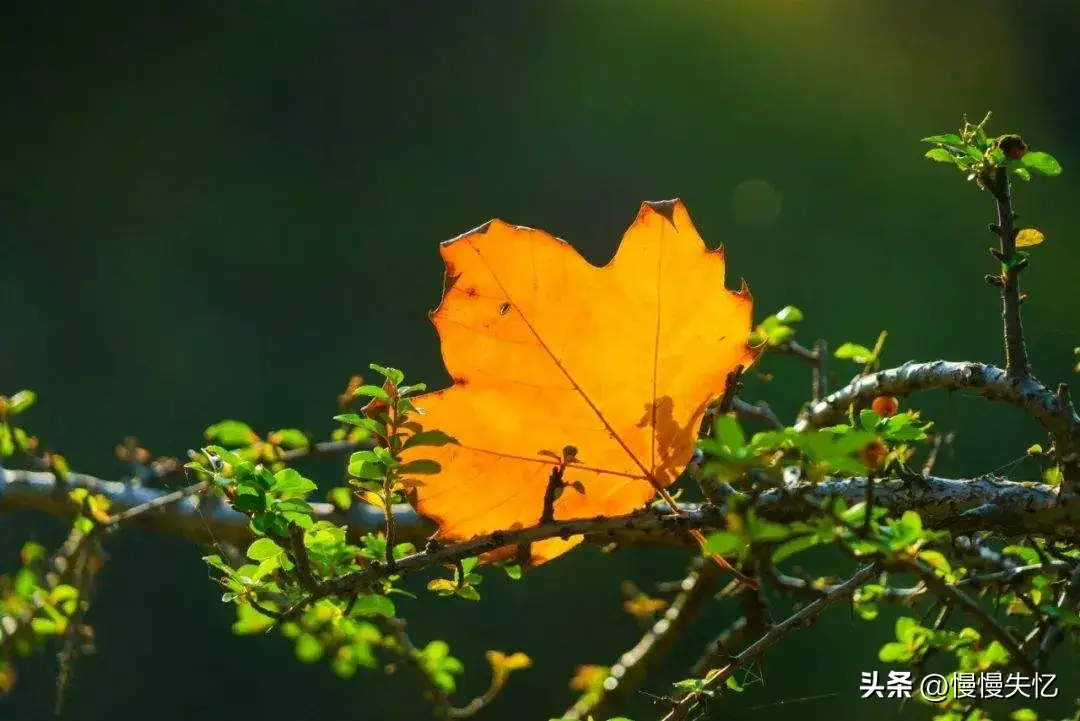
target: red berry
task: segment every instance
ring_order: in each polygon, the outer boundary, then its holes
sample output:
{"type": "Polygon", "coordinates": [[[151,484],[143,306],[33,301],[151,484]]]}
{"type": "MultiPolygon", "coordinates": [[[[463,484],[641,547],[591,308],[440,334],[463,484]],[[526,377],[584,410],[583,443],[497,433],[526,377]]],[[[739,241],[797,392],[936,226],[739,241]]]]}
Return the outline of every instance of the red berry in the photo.
{"type": "Polygon", "coordinates": [[[879,466],[888,453],[888,449],[882,441],[878,440],[874,440],[865,446],[859,453],[860,460],[870,468],[875,468],[879,466]]]}
{"type": "Polygon", "coordinates": [[[894,396],[888,395],[882,395],[874,398],[871,406],[873,411],[879,416],[885,418],[893,416],[898,412],[899,408],[898,400],[894,396]]]}

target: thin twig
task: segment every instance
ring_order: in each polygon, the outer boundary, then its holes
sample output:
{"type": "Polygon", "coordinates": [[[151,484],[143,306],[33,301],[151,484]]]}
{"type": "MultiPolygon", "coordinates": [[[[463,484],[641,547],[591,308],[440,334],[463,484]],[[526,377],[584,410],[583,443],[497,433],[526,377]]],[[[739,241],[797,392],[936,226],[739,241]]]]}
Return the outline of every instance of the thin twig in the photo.
{"type": "Polygon", "coordinates": [[[818,339],[814,345],[813,354],[816,360],[812,367],[811,401],[816,403],[826,397],[828,384],[827,377],[828,345],[824,339],[818,339]]]}
{"type": "Polygon", "coordinates": [[[289,526],[291,551],[296,567],[298,576],[301,586],[310,592],[314,592],[318,587],[318,583],[315,578],[311,567],[310,558],[304,543],[304,530],[298,525],[294,523],[289,526]]]}
{"type": "Polygon", "coordinates": [[[904,566],[915,573],[926,586],[936,595],[955,605],[962,607],[966,612],[977,620],[983,631],[1001,643],[1009,654],[1011,662],[1017,664],[1033,676],[1036,672],[1035,666],[1022,650],[1019,643],[1008,630],[989,614],[971,597],[955,586],[949,584],[935,573],[931,567],[915,558],[905,562],[904,566]]]}
{"type": "Polygon", "coordinates": [[[813,351],[792,340],[788,340],[774,346],[770,346],[769,351],[775,353],[786,355],[790,355],[812,365],[817,365],[821,362],[821,358],[813,351]]]}
{"type": "Polygon", "coordinates": [[[937,463],[943,448],[951,446],[955,438],[955,431],[950,431],[943,435],[938,434],[934,436],[932,448],[922,467],[922,471],[923,475],[928,475],[932,473],[937,463]]]}
{"type": "MultiPolygon", "coordinates": [[[[1056,648],[1064,639],[1065,633],[1062,627],[1060,618],[1054,618],[1049,625],[1046,630],[1036,656],[1035,665],[1037,669],[1042,670],[1047,667],[1050,656],[1056,648]]],[[[1072,575],[1068,585],[1060,597],[1057,606],[1060,610],[1070,613],[1075,613],[1080,602],[1080,566],[1077,566],[1072,575]]]]}
{"type": "Polygon", "coordinates": [[[702,689],[685,694],[663,719],[663,721],[683,721],[689,713],[699,702],[703,691],[712,691],[738,670],[761,656],[790,632],[807,626],[831,604],[855,592],[858,587],[870,579],[875,574],[875,566],[871,565],[859,570],[847,581],[835,587],[832,592],[808,604],[785,620],[773,626],[762,636],[722,668],[711,671],[705,676],[702,689]]]}
{"type": "Polygon", "coordinates": [[[682,580],[680,592],[659,620],[654,623],[633,648],[621,655],[616,663],[611,668],[604,684],[605,693],[592,704],[585,703],[591,696],[585,696],[571,707],[562,717],[568,721],[582,719],[589,717],[608,718],[614,709],[615,704],[640,683],[649,669],[655,666],[660,657],[689,626],[712,594],[721,576],[721,569],[702,557],[697,557],[690,573],[682,580]]]}
{"type": "Polygon", "coordinates": [[[754,405],[740,398],[735,398],[731,406],[737,415],[747,417],[754,418],[763,421],[773,428],[780,429],[784,428],[784,424],[780,420],[767,402],[760,401],[754,405]]]}

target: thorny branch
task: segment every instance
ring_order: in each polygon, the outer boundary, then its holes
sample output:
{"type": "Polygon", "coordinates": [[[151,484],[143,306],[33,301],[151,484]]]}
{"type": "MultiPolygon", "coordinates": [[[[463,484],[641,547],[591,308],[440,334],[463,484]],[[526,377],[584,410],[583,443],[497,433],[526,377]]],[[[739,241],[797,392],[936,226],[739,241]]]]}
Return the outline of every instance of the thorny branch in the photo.
{"type": "Polygon", "coordinates": [[[1015,216],[1012,206],[1012,192],[1007,167],[1001,167],[994,170],[992,177],[987,180],[986,187],[994,197],[998,223],[990,228],[999,238],[999,247],[994,255],[1003,264],[1003,271],[998,282],[1001,288],[1003,329],[1006,369],[1011,378],[1023,379],[1031,374],[1023,332],[1021,316],[1021,306],[1023,299],[1019,286],[1019,275],[1026,263],[1014,261],[1016,254],[1016,237],[1015,216]]]}
{"type": "MultiPolygon", "coordinates": [[[[991,475],[961,480],[927,475],[919,484],[903,478],[886,478],[875,480],[875,504],[894,513],[915,509],[927,525],[964,533],[982,529],[1007,536],[1038,535],[1069,541],[1080,539],[1080,504],[1060,505],[1053,486],[1039,483],[1011,481],[991,475]]],[[[565,520],[492,535],[441,548],[428,563],[443,563],[518,543],[582,534],[593,543],[693,545],[681,538],[687,530],[724,528],[723,512],[713,506],[679,503],[686,514],[682,519],[660,502],[648,510],[621,516],[565,520]]],[[[184,497],[167,506],[150,505],[147,512],[129,519],[125,525],[177,534],[206,543],[225,540],[243,546],[252,539],[247,517],[220,503],[203,510],[195,497],[184,497]]],[[[754,505],[760,516],[780,523],[805,517],[807,500],[819,503],[834,497],[851,504],[866,500],[866,477],[824,479],[814,484],[796,481],[762,492],[754,505]]],[[[70,501],[60,505],[51,497],[56,477],[46,472],[0,469],[0,509],[23,507],[64,515],[72,513],[70,501]]],[[[78,474],[67,476],[68,486],[88,489],[109,499],[119,511],[160,499],[163,492],[149,488],[134,489],[120,482],[110,482],[78,474]]],[[[353,535],[380,530],[383,522],[381,509],[355,503],[345,515],[330,503],[312,503],[314,519],[346,524],[353,535]]],[[[431,525],[405,504],[393,506],[400,541],[423,542],[431,533],[431,525]]],[[[395,572],[417,566],[416,555],[399,559],[395,572]]]]}
{"type": "Polygon", "coordinates": [[[623,698],[628,691],[636,687],[669,647],[684,633],[713,593],[722,575],[721,568],[698,557],[691,572],[682,580],[680,592],[660,619],[653,624],[634,647],[625,652],[613,666],[604,682],[604,693],[596,704],[587,703],[587,696],[581,699],[562,716],[565,721],[576,721],[590,717],[607,718],[611,713],[614,705],[623,698]]]}
{"type": "Polygon", "coordinates": [[[905,564],[930,590],[949,604],[958,606],[973,616],[984,631],[1002,644],[1009,653],[1010,661],[1019,665],[1033,675],[1037,672],[1035,667],[1020,647],[1019,643],[1008,630],[982,608],[975,600],[958,588],[949,584],[935,573],[929,566],[919,560],[911,560],[905,564]]]}
{"type": "Polygon", "coordinates": [[[829,592],[805,606],[780,623],[771,626],[761,637],[721,668],[710,671],[704,677],[704,683],[701,691],[692,691],[681,698],[668,714],[664,716],[663,721],[683,721],[699,702],[703,692],[715,689],[740,668],[744,667],[761,656],[790,632],[810,625],[828,606],[853,593],[873,576],[876,570],[875,566],[871,565],[859,570],[847,581],[833,588],[829,592]]]}
{"type": "Polygon", "coordinates": [[[1062,470],[1061,499],[1065,502],[1072,502],[1080,498],[1080,418],[1063,383],[1054,393],[1030,375],[1020,378],[1010,377],[1008,371],[995,366],[974,362],[955,362],[941,360],[929,362],[909,362],[900,366],[861,376],[817,403],[810,405],[801,415],[794,427],[798,430],[823,427],[843,422],[850,408],[857,410],[869,406],[874,397],[881,395],[905,396],[916,391],[934,389],[960,390],[972,389],[988,400],[1007,402],[1018,406],[1045,429],[1052,440],[1053,454],[1062,470]]]}

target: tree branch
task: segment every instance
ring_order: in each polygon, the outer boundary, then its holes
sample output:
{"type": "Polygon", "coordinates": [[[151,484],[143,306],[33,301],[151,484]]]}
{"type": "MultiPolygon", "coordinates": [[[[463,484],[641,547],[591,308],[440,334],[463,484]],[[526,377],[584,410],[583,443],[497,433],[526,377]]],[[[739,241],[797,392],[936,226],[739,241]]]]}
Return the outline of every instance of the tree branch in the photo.
{"type": "Polygon", "coordinates": [[[1007,402],[1017,405],[1047,431],[1054,443],[1053,452],[1062,470],[1061,498],[1064,502],[1080,499],[1080,419],[1065,388],[1053,393],[1031,375],[1021,378],[1010,377],[1004,369],[983,363],[939,361],[912,362],[857,378],[849,384],[817,403],[811,404],[800,416],[795,425],[797,431],[823,427],[845,422],[849,408],[854,405],[856,410],[867,407],[877,395],[905,396],[916,391],[931,389],[976,389],[986,399],[1007,402]]]}
{"type": "Polygon", "coordinates": [[[614,704],[639,684],[644,676],[678,637],[687,629],[711,595],[723,573],[721,568],[698,557],[696,566],[682,581],[680,592],[660,619],[653,624],[633,648],[620,656],[618,662],[612,666],[604,685],[604,693],[595,704],[591,705],[579,701],[562,716],[565,721],[575,721],[589,717],[606,718],[612,713],[614,704]]]}
{"type": "MultiPolygon", "coordinates": [[[[126,526],[178,536],[203,543],[224,542],[243,548],[252,540],[247,517],[229,507],[215,497],[184,497],[169,505],[161,506],[162,498],[172,496],[172,492],[146,486],[133,485],[119,481],[108,481],[86,474],[68,472],[60,486],[53,472],[4,468],[0,465],[0,511],[25,508],[64,518],[74,517],[79,509],[62,494],[58,496],[55,491],[58,487],[83,488],[110,499],[112,510],[118,514],[144,504],[151,504],[151,510],[121,523],[126,526]]],[[[383,530],[385,521],[381,509],[365,504],[355,504],[345,513],[332,504],[316,502],[312,504],[317,518],[348,525],[355,535],[383,530]]],[[[425,539],[434,527],[405,504],[394,504],[394,517],[403,541],[425,539]]]]}
{"type": "Polygon", "coordinates": [[[1014,636],[992,616],[979,606],[977,602],[957,587],[948,583],[936,574],[933,569],[921,561],[912,559],[903,565],[914,572],[930,591],[948,603],[959,606],[976,619],[983,631],[1003,645],[1010,657],[1010,662],[1016,664],[1034,676],[1036,672],[1035,666],[1023,651],[1014,636]]]}
{"type": "Polygon", "coordinates": [[[1010,377],[1021,379],[1030,376],[1030,366],[1024,339],[1021,312],[1022,299],[1019,287],[1019,276],[1023,263],[1015,263],[1016,243],[1015,215],[1012,206],[1012,193],[1007,167],[996,168],[987,186],[995,200],[997,224],[993,229],[1000,239],[997,257],[1004,267],[1000,281],[1002,304],[1003,330],[1006,370],[1010,377]]]}
{"type": "Polygon", "coordinates": [[[978,389],[985,398],[1015,403],[1054,436],[1069,437],[1076,436],[1080,420],[1074,409],[1063,405],[1055,394],[1033,378],[1010,379],[1005,370],[991,365],[974,362],[955,362],[941,360],[926,362],[910,362],[861,377],[809,407],[795,424],[797,431],[823,427],[845,422],[849,406],[855,404],[856,410],[868,406],[877,395],[905,396],[916,391],[932,389],[978,389]]]}
{"type": "MultiPolygon", "coordinates": [[[[758,658],[790,632],[807,626],[831,604],[855,592],[858,587],[870,579],[875,573],[875,567],[871,565],[859,570],[847,581],[831,589],[829,593],[813,601],[785,620],[770,627],[768,631],[722,668],[710,672],[705,676],[703,691],[715,689],[736,671],[758,658]]],[[[695,691],[685,695],[665,717],[662,721],[682,721],[699,702],[701,693],[695,691]]]]}
{"type": "MultiPolygon", "coordinates": [[[[915,509],[927,525],[944,528],[959,534],[982,530],[1009,536],[1040,535],[1067,541],[1080,540],[1080,504],[1059,504],[1054,487],[1040,483],[1012,481],[989,475],[971,479],[953,479],[929,476],[917,484],[897,477],[875,480],[875,504],[895,514],[915,509]]],[[[502,546],[585,533],[587,540],[601,543],[689,545],[684,536],[688,530],[724,528],[722,512],[710,506],[679,503],[688,515],[682,521],[660,502],[649,510],[615,517],[562,520],[443,547],[439,554],[453,548],[453,554],[430,561],[434,563],[476,555],[502,546]]],[[[69,473],[64,479],[68,487],[84,488],[107,497],[116,515],[141,504],[151,504],[151,509],[123,523],[128,526],[180,536],[205,543],[224,541],[243,548],[252,540],[246,516],[219,502],[201,503],[197,497],[186,497],[166,506],[157,506],[165,491],[103,480],[83,474],[69,473]]],[[[762,492],[754,505],[761,516],[781,523],[806,517],[808,499],[818,504],[837,497],[850,504],[866,500],[866,477],[827,479],[812,484],[796,481],[762,492]]],[[[24,507],[63,517],[72,517],[78,510],[70,501],[55,498],[56,478],[51,472],[0,469],[0,511],[24,507]]],[[[353,537],[384,529],[382,510],[357,502],[346,513],[329,503],[313,502],[313,517],[348,526],[353,537]]],[[[404,503],[393,506],[400,541],[422,542],[432,533],[433,525],[404,503]]]]}

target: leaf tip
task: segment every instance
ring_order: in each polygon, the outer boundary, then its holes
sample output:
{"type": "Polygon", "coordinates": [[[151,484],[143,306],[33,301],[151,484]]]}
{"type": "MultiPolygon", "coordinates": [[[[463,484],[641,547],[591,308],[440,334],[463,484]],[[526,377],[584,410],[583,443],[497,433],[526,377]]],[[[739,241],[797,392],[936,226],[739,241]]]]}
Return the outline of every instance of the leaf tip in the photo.
{"type": "Polygon", "coordinates": [[[682,201],[676,197],[671,199],[654,201],[647,201],[643,202],[641,212],[650,211],[659,215],[667,220],[673,225],[675,225],[674,217],[677,210],[682,205],[682,201]]]}

